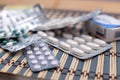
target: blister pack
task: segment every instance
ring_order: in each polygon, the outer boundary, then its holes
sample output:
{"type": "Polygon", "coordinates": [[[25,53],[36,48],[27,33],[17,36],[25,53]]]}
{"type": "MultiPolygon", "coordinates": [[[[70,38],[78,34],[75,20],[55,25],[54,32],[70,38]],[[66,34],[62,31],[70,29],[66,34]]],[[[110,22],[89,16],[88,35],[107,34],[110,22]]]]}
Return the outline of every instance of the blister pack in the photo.
{"type": "Polygon", "coordinates": [[[8,50],[12,52],[15,52],[24,48],[35,42],[41,38],[36,34],[32,34],[34,35],[26,36],[27,37],[23,36],[25,37],[21,37],[17,39],[18,38],[12,39],[14,38],[10,39],[4,39],[0,40],[0,44],[1,48],[8,50]]]}
{"type": "Polygon", "coordinates": [[[0,28],[1,26],[0,34],[0,38],[6,38],[15,37],[19,37],[23,35],[28,33],[28,31],[32,30],[38,26],[38,24],[44,23],[44,22],[48,20],[44,13],[44,12],[41,7],[41,6],[37,4],[35,5],[31,8],[23,10],[5,10],[1,11],[0,17],[1,15],[0,22],[1,20],[0,28]]]}
{"type": "Polygon", "coordinates": [[[52,45],[66,52],[67,53],[72,55],[80,59],[85,59],[95,56],[99,54],[101,54],[107,50],[111,48],[111,45],[106,43],[106,42],[100,39],[94,38],[92,36],[85,34],[81,34],[75,35],[79,32],[74,32],[70,34],[70,33],[62,31],[63,30],[58,30],[54,31],[47,31],[49,32],[45,31],[47,32],[38,31],[38,35],[42,37],[45,41],[51,45],[52,45]]]}
{"type": "Polygon", "coordinates": [[[40,39],[31,45],[25,48],[25,53],[24,53],[26,57],[32,71],[41,71],[47,69],[54,68],[59,66],[59,62],[55,57],[51,51],[46,43],[40,39]]]}

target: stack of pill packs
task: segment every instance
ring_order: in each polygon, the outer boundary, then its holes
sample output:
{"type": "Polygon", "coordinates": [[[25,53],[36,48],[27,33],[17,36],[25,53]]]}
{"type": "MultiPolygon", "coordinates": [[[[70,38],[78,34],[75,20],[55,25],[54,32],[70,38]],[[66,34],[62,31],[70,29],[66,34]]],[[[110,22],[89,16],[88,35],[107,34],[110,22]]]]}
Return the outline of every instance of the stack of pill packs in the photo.
{"type": "Polygon", "coordinates": [[[43,9],[42,8],[39,4],[37,4],[32,7],[24,10],[4,10],[0,12],[0,47],[11,52],[15,52],[20,50],[22,49],[30,67],[32,71],[36,72],[37,71],[41,71],[47,69],[58,67],[60,63],[59,62],[56,58],[53,53],[49,48],[48,45],[51,45],[60,49],[68,54],[72,55],[80,59],[87,59],[102,53],[107,50],[111,48],[111,45],[107,44],[105,41],[98,39],[86,34],[81,34],[79,30],[75,31],[77,30],[70,29],[67,27],[66,26],[70,24],[75,24],[79,22],[86,21],[92,18],[100,13],[100,11],[98,10],[94,11],[82,16],[80,16],[76,18],[68,17],[69,18],[59,19],[49,20],[46,16],[43,9]]]}

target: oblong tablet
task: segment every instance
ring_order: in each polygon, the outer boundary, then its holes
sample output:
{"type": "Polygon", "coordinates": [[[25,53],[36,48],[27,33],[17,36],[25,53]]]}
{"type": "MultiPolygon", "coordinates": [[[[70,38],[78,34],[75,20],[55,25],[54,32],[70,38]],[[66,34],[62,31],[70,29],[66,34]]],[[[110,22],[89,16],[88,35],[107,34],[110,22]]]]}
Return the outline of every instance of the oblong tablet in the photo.
{"type": "Polygon", "coordinates": [[[48,36],[50,36],[54,37],[55,35],[55,33],[51,31],[48,31],[46,32],[48,36]]]}
{"type": "Polygon", "coordinates": [[[74,37],[74,40],[79,43],[82,44],[84,44],[86,41],[82,38],[78,37],[74,37]]]}
{"type": "Polygon", "coordinates": [[[82,34],[81,37],[87,41],[92,41],[93,38],[92,37],[88,35],[82,34]]]}
{"type": "Polygon", "coordinates": [[[69,50],[71,47],[69,44],[63,41],[60,41],[60,47],[62,47],[64,49],[69,50]]]}
{"type": "Polygon", "coordinates": [[[73,35],[67,33],[63,33],[63,37],[67,39],[72,39],[73,37],[73,35]]]}
{"type": "Polygon", "coordinates": [[[56,38],[50,36],[46,39],[48,39],[48,41],[54,44],[58,44],[59,40],[56,38]]]}
{"type": "Polygon", "coordinates": [[[88,53],[92,51],[92,48],[91,48],[87,46],[82,44],[82,45],[79,46],[82,51],[83,49],[83,51],[88,53]]]}
{"type": "Polygon", "coordinates": [[[45,38],[47,37],[47,34],[46,33],[42,31],[38,31],[37,34],[42,37],[45,38]]]}
{"type": "Polygon", "coordinates": [[[101,46],[105,46],[106,42],[100,39],[94,39],[93,41],[97,44],[99,44],[101,46]]]}
{"type": "Polygon", "coordinates": [[[77,48],[73,48],[72,47],[71,52],[79,56],[83,56],[84,55],[84,51],[81,50],[77,48]]]}
{"type": "Polygon", "coordinates": [[[76,41],[69,39],[65,41],[70,45],[74,47],[78,46],[78,43],[76,41]]]}
{"type": "Polygon", "coordinates": [[[97,44],[92,42],[88,42],[85,44],[93,49],[98,49],[100,46],[97,44]]]}

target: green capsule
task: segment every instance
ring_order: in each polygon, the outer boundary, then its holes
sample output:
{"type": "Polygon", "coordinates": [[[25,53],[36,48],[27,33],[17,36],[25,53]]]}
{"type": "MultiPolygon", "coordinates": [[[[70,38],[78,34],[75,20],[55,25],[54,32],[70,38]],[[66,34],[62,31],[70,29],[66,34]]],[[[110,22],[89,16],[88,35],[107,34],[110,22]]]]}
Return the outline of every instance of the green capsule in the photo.
{"type": "Polygon", "coordinates": [[[17,32],[14,34],[18,37],[21,35],[19,34],[21,33],[17,32]]]}
{"type": "Polygon", "coordinates": [[[8,40],[4,40],[3,43],[4,45],[8,43],[8,40]]]}
{"type": "Polygon", "coordinates": [[[22,31],[20,32],[25,33],[25,30],[23,29],[20,30],[22,31]]]}
{"type": "Polygon", "coordinates": [[[29,35],[25,34],[24,33],[23,38],[27,38],[28,36],[29,35]]]}
{"type": "Polygon", "coordinates": [[[13,41],[13,45],[16,45],[18,42],[17,41],[13,41]]]}

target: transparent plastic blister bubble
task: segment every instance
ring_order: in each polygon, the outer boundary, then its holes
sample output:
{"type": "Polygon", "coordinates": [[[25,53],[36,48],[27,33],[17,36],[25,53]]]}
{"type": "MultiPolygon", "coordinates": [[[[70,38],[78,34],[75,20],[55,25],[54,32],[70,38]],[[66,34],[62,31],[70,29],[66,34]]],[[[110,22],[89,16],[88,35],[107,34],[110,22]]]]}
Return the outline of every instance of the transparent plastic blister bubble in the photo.
{"type": "Polygon", "coordinates": [[[39,39],[39,40],[27,47],[25,49],[24,53],[29,64],[32,71],[37,72],[35,71],[40,71],[52,68],[55,68],[59,66],[59,62],[55,57],[52,52],[49,48],[47,44],[43,41],[39,39]]]}
{"type": "Polygon", "coordinates": [[[59,30],[54,31],[56,32],[52,31],[51,30],[52,35],[51,36],[49,31],[49,34],[46,30],[46,32],[40,31],[38,31],[38,35],[42,37],[43,40],[46,40],[47,43],[56,47],[66,52],[67,53],[72,55],[80,59],[86,59],[90,58],[99,54],[101,54],[111,48],[112,46],[104,41],[100,39],[94,38],[92,36],[85,34],[81,34],[77,36],[72,34],[75,33],[79,33],[77,32],[70,33],[66,32],[62,31],[62,32],[59,30]],[[53,35],[54,33],[54,37],[53,35]]]}
{"type": "Polygon", "coordinates": [[[28,46],[33,43],[35,42],[41,38],[37,34],[33,34],[34,35],[26,36],[26,35],[25,36],[24,37],[16,38],[15,39],[3,39],[3,40],[2,39],[0,44],[1,48],[6,49],[6,50],[9,50],[10,52],[16,52],[17,51],[20,50],[28,46]],[[26,37],[25,36],[26,36],[26,37]]]}
{"type": "Polygon", "coordinates": [[[101,11],[100,10],[97,10],[93,11],[87,14],[85,14],[81,16],[75,17],[77,18],[69,17],[62,19],[57,19],[51,20],[43,24],[38,25],[38,27],[34,30],[47,30],[58,29],[62,28],[71,24],[75,24],[81,22],[86,21],[100,14],[101,11]]]}

